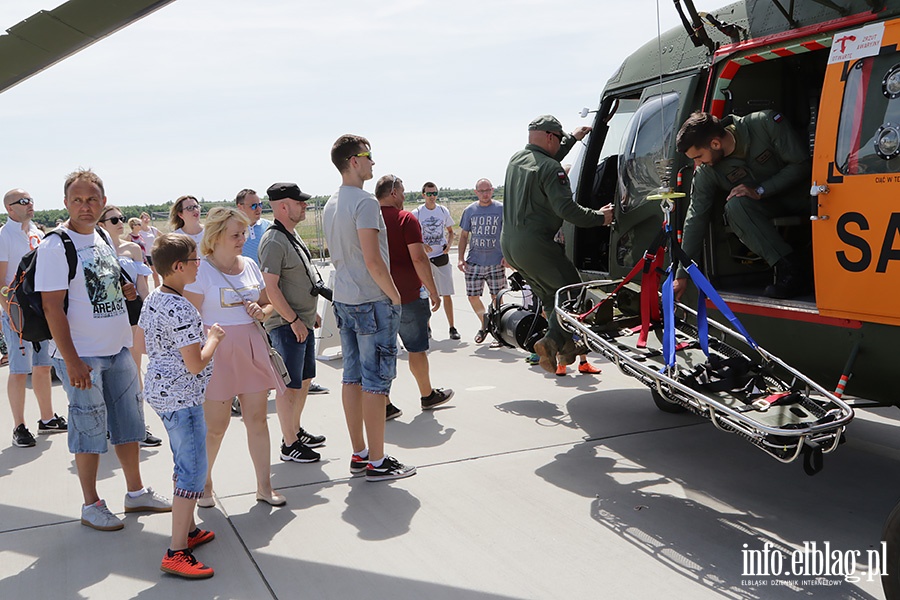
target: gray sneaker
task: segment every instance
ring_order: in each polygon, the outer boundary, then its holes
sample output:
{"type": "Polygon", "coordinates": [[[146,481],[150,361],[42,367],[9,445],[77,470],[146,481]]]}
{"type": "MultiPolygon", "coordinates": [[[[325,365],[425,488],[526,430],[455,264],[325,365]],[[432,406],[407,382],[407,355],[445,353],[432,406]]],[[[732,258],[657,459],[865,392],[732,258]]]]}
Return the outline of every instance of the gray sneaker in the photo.
{"type": "Polygon", "coordinates": [[[81,520],[82,524],[100,531],[112,531],[121,529],[125,526],[123,522],[109,510],[104,499],[88,506],[83,506],[81,520]]]}
{"type": "Polygon", "coordinates": [[[152,488],[147,487],[144,493],[134,499],[126,493],[124,503],[126,513],[133,512],[171,512],[172,508],[171,500],[157,493],[152,488]]]}

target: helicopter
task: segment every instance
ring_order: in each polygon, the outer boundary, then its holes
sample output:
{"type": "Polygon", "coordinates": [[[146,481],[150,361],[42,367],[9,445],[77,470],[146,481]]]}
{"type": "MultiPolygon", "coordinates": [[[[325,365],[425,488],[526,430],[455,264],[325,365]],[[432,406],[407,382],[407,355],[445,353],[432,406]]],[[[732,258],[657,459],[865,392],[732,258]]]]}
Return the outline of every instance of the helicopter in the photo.
{"type": "Polygon", "coordinates": [[[675,149],[675,133],[690,114],[701,109],[718,117],[776,110],[808,145],[812,162],[810,212],[776,219],[775,225],[790,244],[805,253],[814,292],[784,301],[763,296],[764,287],[773,280],[772,269],[743,245],[724,219],[724,202],[719,203],[704,240],[702,256],[693,258],[757,341],[824,386],[855,396],[852,405],[900,404],[892,384],[893,345],[900,341],[900,308],[890,292],[900,289],[900,215],[892,201],[900,182],[900,52],[900,2],[869,0],[791,2],[789,10],[776,0],[745,0],[708,13],[697,12],[692,0],[674,2],[684,26],[662,34],[629,56],[609,80],[594,112],[593,131],[569,172],[576,202],[594,209],[613,202],[616,217],[611,228],[581,229],[565,224],[566,253],[586,281],[621,277],[630,271],[660,229],[663,218],[658,202],[647,198],[665,184],[654,165],[662,159],[672,162],[672,186],[687,196],[675,202],[672,227],[680,230],[688,207],[693,163],[675,149]]]}

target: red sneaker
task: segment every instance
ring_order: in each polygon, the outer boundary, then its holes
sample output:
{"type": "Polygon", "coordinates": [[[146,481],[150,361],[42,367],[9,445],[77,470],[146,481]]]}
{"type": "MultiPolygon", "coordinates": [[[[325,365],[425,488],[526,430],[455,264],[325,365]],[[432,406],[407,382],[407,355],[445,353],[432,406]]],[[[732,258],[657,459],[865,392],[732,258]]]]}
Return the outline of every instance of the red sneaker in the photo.
{"type": "Polygon", "coordinates": [[[200,529],[198,526],[196,529],[188,534],[188,549],[193,550],[197,547],[209,542],[215,539],[215,533],[211,531],[200,529]]]}
{"type": "Polygon", "coordinates": [[[214,574],[214,570],[196,559],[192,554],[190,549],[174,551],[168,550],[162,561],[160,569],[165,572],[178,576],[190,579],[203,579],[212,577],[214,574]]]}
{"type": "Polygon", "coordinates": [[[602,370],[586,361],[580,363],[578,369],[579,373],[586,374],[601,374],[602,370]]]}
{"type": "Polygon", "coordinates": [[[561,362],[557,365],[556,371],[556,375],[559,376],[565,376],[567,372],[567,366],[561,362]]]}

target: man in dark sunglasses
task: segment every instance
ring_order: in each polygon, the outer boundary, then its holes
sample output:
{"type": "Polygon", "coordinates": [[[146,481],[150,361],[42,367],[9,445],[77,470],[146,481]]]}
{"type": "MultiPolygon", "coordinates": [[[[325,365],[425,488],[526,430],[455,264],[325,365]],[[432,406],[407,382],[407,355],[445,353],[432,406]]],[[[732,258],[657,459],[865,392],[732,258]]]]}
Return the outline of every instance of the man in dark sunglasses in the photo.
{"type": "Polygon", "coordinates": [[[552,318],[556,291],[563,286],[580,282],[580,276],[560,245],[553,240],[565,220],[579,227],[595,227],[609,224],[612,219],[611,210],[590,210],[574,202],[569,178],[560,161],[574,145],[590,132],[590,127],[580,127],[571,134],[566,134],[558,120],[550,115],[541,115],[528,125],[528,144],[511,157],[506,173],[501,244],[503,255],[509,265],[518,270],[540,298],[548,317],[549,327],[545,336],[535,344],[533,351],[539,355],[541,367],[554,374],[557,369],[557,355],[563,364],[571,364],[585,349],[577,349],[571,335],[564,330],[558,319],[552,318]]]}
{"type": "Polygon", "coordinates": [[[272,222],[261,218],[263,203],[255,191],[251,189],[242,189],[235,198],[236,208],[246,216],[250,222],[242,252],[243,256],[250,258],[258,263],[258,249],[260,240],[263,234],[272,224],[272,222]]]}
{"type": "Polygon", "coordinates": [[[51,399],[51,362],[48,343],[41,344],[40,351],[34,352],[31,342],[21,342],[10,326],[9,312],[10,294],[9,289],[21,258],[41,242],[43,234],[32,221],[34,213],[34,201],[24,189],[12,189],[4,197],[4,205],[9,218],[0,231],[0,277],[2,284],[0,291],[0,305],[2,309],[2,331],[9,350],[9,374],[7,384],[7,392],[14,421],[13,445],[17,447],[35,447],[35,439],[25,424],[25,408],[26,382],[28,374],[32,374],[32,388],[38,401],[41,418],[38,422],[38,433],[67,431],[66,418],[57,416],[53,411],[51,399]]]}

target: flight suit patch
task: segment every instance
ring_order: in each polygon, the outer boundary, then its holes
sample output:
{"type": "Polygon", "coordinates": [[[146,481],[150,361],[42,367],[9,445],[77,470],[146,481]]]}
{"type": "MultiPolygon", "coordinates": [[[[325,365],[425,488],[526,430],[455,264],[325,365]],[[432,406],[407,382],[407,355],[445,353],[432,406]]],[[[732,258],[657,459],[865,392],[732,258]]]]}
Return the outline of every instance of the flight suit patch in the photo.
{"type": "Polygon", "coordinates": [[[737,167],[726,175],[726,177],[730,183],[734,184],[746,179],[748,177],[748,173],[746,169],[742,167],[737,167]]]}
{"type": "Polygon", "coordinates": [[[767,149],[756,157],[756,162],[763,164],[767,162],[772,156],[771,150],[767,149]]]}
{"type": "Polygon", "coordinates": [[[561,184],[567,187],[570,187],[570,183],[567,175],[565,171],[564,170],[560,170],[557,174],[558,179],[561,184]]]}

